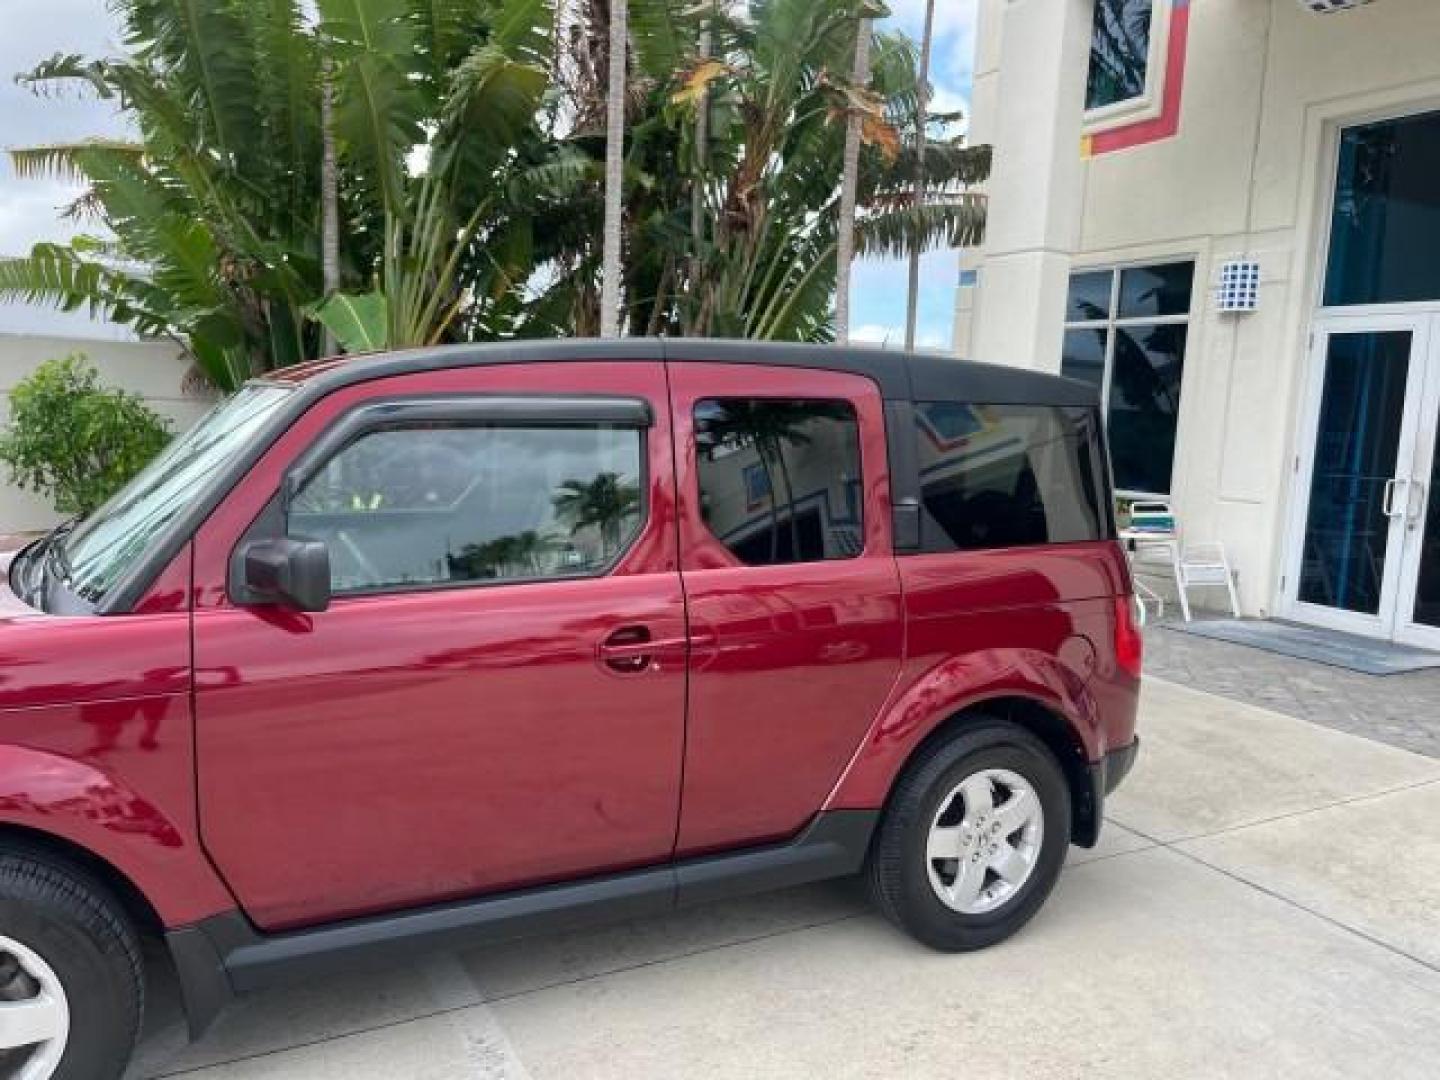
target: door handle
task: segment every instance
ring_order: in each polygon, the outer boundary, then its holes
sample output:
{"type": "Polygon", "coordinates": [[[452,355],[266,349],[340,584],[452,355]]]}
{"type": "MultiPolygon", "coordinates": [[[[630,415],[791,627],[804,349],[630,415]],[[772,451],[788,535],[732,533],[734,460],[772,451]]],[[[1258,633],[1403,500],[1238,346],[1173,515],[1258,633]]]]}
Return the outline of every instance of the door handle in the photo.
{"type": "Polygon", "coordinates": [[[1396,512],[1394,503],[1396,490],[1402,484],[1406,485],[1408,494],[1409,481],[1396,478],[1390,478],[1385,483],[1382,495],[1382,514],[1388,518],[1394,518],[1401,515],[1396,512]]]}
{"type": "Polygon", "coordinates": [[[643,626],[626,626],[614,631],[597,646],[598,659],[607,667],[617,672],[628,674],[639,673],[653,666],[658,667],[658,658],[662,655],[686,650],[689,639],[682,637],[657,639],[652,637],[648,628],[643,626]]]}

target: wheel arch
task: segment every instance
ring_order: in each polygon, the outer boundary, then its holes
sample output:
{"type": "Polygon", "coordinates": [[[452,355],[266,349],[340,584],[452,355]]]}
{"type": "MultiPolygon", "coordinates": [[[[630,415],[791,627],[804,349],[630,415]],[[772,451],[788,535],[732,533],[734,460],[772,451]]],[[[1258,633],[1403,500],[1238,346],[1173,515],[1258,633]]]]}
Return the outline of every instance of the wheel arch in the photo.
{"type": "Polygon", "coordinates": [[[0,852],[13,853],[49,862],[62,868],[71,867],[94,879],[114,897],[136,930],[144,935],[158,938],[164,931],[164,924],[159,914],[141,889],[125,872],[111,862],[82,845],[51,832],[25,825],[4,822],[0,824],[0,852]]]}
{"type": "Polygon", "coordinates": [[[1098,833],[1100,803],[1096,794],[1085,746],[1071,723],[1051,707],[1034,698],[1021,695],[1006,695],[985,699],[965,706],[945,718],[914,746],[893,778],[886,796],[886,804],[907,773],[937,745],[978,724],[998,720],[1028,732],[1041,741],[1055,758],[1066,780],[1071,806],[1071,837],[1073,842],[1086,846],[1092,846],[1098,833]]]}
{"type": "Polygon", "coordinates": [[[828,809],[880,809],[886,805],[899,780],[922,751],[967,724],[989,718],[1011,723],[1037,737],[1054,755],[1066,778],[1072,801],[1072,840],[1083,846],[1093,846],[1098,836],[1103,806],[1103,788],[1097,788],[1093,765],[1105,752],[1099,707],[1088,682],[1054,655],[1033,650],[996,649],[953,656],[896,693],[867,732],[826,804],[828,809]]]}

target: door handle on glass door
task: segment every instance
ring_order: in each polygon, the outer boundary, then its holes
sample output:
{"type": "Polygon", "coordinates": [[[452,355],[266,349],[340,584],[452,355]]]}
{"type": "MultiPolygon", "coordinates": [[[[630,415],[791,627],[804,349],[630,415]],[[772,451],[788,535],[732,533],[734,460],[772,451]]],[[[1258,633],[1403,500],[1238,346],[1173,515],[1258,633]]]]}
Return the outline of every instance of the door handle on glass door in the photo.
{"type": "Polygon", "coordinates": [[[1396,478],[1390,478],[1385,483],[1382,495],[1382,514],[1391,519],[1402,515],[1395,510],[1395,495],[1397,488],[1401,485],[1406,485],[1408,491],[1409,481],[1396,478]]]}

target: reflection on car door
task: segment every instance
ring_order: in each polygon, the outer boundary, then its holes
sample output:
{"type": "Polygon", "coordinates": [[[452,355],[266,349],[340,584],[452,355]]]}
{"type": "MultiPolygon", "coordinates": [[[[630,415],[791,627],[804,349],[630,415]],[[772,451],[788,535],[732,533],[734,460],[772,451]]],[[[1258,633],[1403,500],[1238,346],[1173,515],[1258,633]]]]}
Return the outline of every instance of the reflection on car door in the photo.
{"type": "Polygon", "coordinates": [[[379,394],[378,386],[349,388],[320,403],[274,449],[204,528],[197,541],[196,718],[201,830],[212,857],[252,920],[270,930],[666,860],[673,851],[683,737],[685,618],[677,561],[669,412],[660,364],[609,363],[484,367],[386,380],[387,395],[610,395],[649,402],[653,425],[434,422],[369,431],[324,462],[291,501],[286,528],[329,545],[335,596],[328,611],[312,615],[231,604],[218,590],[230,548],[278,488],[282,472],[334,419],[379,394]]]}
{"type": "Polygon", "coordinates": [[[677,431],[677,488],[680,506],[682,571],[689,609],[692,644],[679,854],[785,837],[797,831],[821,807],[899,675],[903,638],[898,574],[890,540],[888,482],[882,400],[875,384],[860,376],[789,368],[687,362],[670,366],[672,403],[677,431]]]}

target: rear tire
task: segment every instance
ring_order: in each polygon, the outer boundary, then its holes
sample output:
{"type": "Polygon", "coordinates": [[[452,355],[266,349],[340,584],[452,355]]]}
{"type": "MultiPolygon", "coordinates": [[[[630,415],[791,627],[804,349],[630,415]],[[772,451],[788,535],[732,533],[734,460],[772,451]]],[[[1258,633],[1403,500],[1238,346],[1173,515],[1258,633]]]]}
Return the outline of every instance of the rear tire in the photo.
{"type": "Polygon", "coordinates": [[[868,858],[867,876],[873,901],[889,920],[925,944],[942,951],[968,951],[993,945],[1016,933],[1040,909],[1059,876],[1071,835],[1071,797],[1062,769],[1048,748],[1026,730],[1000,720],[981,718],[928,749],[906,770],[892,795],[868,858]]]}
{"type": "MultiPolygon", "coordinates": [[[[107,888],[79,868],[44,856],[0,851],[0,1009],[27,1011],[29,1018],[9,1028],[10,1036],[0,1041],[11,1043],[37,1032],[47,1037],[0,1050],[0,1075],[33,1080],[117,1080],[129,1061],[140,1029],[144,990],[141,956],[134,929],[107,888]]],[[[0,1019],[0,1037],[7,1030],[0,1019]]]]}

